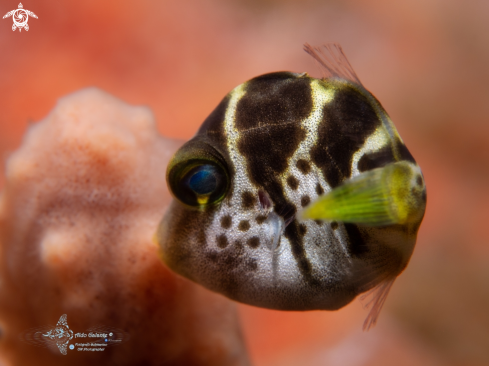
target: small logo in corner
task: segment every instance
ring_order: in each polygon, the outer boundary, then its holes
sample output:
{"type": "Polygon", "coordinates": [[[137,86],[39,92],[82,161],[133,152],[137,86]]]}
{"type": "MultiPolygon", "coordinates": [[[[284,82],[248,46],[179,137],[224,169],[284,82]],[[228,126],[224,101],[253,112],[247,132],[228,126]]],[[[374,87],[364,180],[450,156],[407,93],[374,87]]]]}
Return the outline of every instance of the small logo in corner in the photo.
{"type": "Polygon", "coordinates": [[[3,19],[12,16],[13,20],[13,24],[12,29],[14,32],[18,27],[19,33],[23,27],[27,32],[29,29],[29,27],[27,23],[28,21],[29,15],[37,19],[38,17],[33,12],[23,9],[23,7],[22,3],[19,3],[18,8],[9,12],[3,16],[3,19]]]}
{"type": "Polygon", "coordinates": [[[50,330],[44,334],[41,335],[55,342],[58,347],[60,352],[65,355],[67,354],[67,347],[69,342],[73,337],[73,331],[69,327],[67,323],[67,315],[65,314],[60,317],[60,318],[55,328],[50,330]]]}
{"type": "Polygon", "coordinates": [[[130,338],[128,333],[120,329],[103,325],[92,327],[84,332],[76,332],[70,329],[67,322],[67,315],[63,314],[55,326],[43,326],[27,330],[19,336],[21,340],[36,346],[45,347],[49,348],[54,351],[59,350],[60,354],[67,355],[69,350],[96,352],[103,352],[107,347],[119,345],[126,341],[130,338]]]}

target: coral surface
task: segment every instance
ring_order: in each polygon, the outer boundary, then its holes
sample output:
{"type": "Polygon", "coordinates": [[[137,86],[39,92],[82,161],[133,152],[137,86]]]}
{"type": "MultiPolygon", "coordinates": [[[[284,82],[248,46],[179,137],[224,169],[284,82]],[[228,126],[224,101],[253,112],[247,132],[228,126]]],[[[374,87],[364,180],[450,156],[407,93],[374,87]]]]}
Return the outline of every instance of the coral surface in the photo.
{"type": "MultiPolygon", "coordinates": [[[[7,160],[5,187],[0,197],[0,365],[64,365],[84,365],[90,363],[109,365],[244,365],[248,363],[233,303],[175,275],[162,264],[152,237],[170,199],[165,182],[165,169],[168,161],[181,142],[159,137],[149,108],[130,106],[95,88],[89,88],[62,98],[52,112],[42,121],[31,126],[20,149],[7,160]],[[38,327],[54,326],[62,314],[67,314],[67,323],[75,335],[97,325],[120,329],[125,338],[123,343],[111,346],[100,352],[81,352],[74,349],[62,355],[57,347],[41,348],[29,343],[38,327]]],[[[69,343],[79,342],[74,337],[69,343]]]]}

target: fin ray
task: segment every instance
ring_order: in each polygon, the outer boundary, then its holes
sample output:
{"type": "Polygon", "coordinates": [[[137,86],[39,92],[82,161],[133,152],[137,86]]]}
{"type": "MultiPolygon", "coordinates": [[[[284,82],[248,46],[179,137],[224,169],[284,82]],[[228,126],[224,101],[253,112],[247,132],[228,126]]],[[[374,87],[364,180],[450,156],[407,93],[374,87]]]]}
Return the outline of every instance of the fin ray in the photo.
{"type": "Polygon", "coordinates": [[[362,85],[359,79],[345,55],[340,45],[336,43],[329,43],[318,47],[314,47],[305,42],[304,46],[304,50],[316,60],[320,64],[324,78],[330,78],[332,77],[345,79],[360,85],[362,85]]]}
{"type": "Polygon", "coordinates": [[[395,280],[395,278],[382,282],[378,285],[362,296],[361,296],[360,300],[362,303],[363,307],[370,310],[364,322],[363,327],[364,331],[368,330],[375,325],[378,319],[381,310],[386,300],[388,294],[395,280]]]}

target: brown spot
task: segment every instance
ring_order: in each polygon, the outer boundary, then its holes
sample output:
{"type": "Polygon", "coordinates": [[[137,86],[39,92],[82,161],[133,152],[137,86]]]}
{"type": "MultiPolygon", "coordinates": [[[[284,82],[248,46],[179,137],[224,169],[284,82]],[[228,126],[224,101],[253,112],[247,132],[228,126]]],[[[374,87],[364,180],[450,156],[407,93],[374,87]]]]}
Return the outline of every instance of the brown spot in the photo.
{"type": "Polygon", "coordinates": [[[231,216],[227,215],[221,218],[221,227],[225,229],[226,229],[230,228],[232,224],[232,220],[231,216]]]}
{"type": "Polygon", "coordinates": [[[307,226],[304,224],[300,224],[298,228],[298,231],[300,236],[304,236],[306,234],[307,230],[307,226]]]}
{"type": "Polygon", "coordinates": [[[321,225],[324,223],[322,221],[318,220],[314,220],[314,221],[317,225],[321,225]]]}
{"type": "Polygon", "coordinates": [[[416,182],[418,186],[422,186],[422,179],[421,175],[417,175],[416,182]]]}
{"type": "Polygon", "coordinates": [[[299,159],[296,164],[296,166],[303,174],[307,174],[310,172],[311,168],[310,163],[303,159],[299,159]]]}
{"type": "Polygon", "coordinates": [[[244,220],[240,221],[238,228],[241,231],[248,231],[250,228],[250,224],[248,220],[244,220]]]}
{"type": "Polygon", "coordinates": [[[222,235],[217,236],[216,241],[217,239],[217,246],[220,248],[225,248],[227,247],[229,243],[227,238],[224,234],[220,234],[222,235]]]}
{"type": "Polygon", "coordinates": [[[290,175],[289,177],[288,175],[287,182],[288,186],[293,190],[297,190],[297,189],[299,185],[299,181],[294,176],[290,175]]]}
{"type": "Polygon", "coordinates": [[[316,192],[318,195],[322,195],[324,192],[323,188],[322,187],[319,183],[317,183],[316,188],[316,192]]]}
{"type": "Polygon", "coordinates": [[[248,246],[254,249],[259,247],[260,243],[260,239],[259,238],[255,236],[256,237],[251,237],[247,242],[248,246]]]}
{"type": "Polygon", "coordinates": [[[256,271],[258,267],[256,259],[248,259],[245,263],[247,268],[252,271],[256,271]]]}
{"type": "Polygon", "coordinates": [[[332,221],[334,222],[331,222],[331,227],[334,231],[335,230],[338,228],[338,223],[336,221],[332,221]]]}
{"type": "Polygon", "coordinates": [[[258,215],[255,219],[257,223],[261,225],[267,218],[267,216],[265,215],[258,215]]]}
{"type": "Polygon", "coordinates": [[[250,191],[246,191],[242,193],[242,208],[245,209],[250,209],[254,207],[255,199],[254,195],[250,191]]]}
{"type": "Polygon", "coordinates": [[[309,196],[307,195],[301,197],[301,206],[303,207],[307,206],[310,202],[311,201],[309,196]]]}

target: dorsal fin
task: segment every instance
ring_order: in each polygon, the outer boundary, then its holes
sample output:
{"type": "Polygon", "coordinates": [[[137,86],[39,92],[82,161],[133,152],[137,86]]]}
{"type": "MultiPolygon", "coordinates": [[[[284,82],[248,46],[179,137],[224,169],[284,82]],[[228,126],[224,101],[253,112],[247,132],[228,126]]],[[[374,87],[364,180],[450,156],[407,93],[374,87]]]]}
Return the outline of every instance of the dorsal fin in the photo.
{"type": "Polygon", "coordinates": [[[336,43],[329,43],[318,47],[314,47],[305,42],[304,46],[304,50],[309,54],[320,64],[324,79],[325,78],[342,78],[360,85],[362,85],[351,65],[347,59],[340,45],[336,43]]]}

